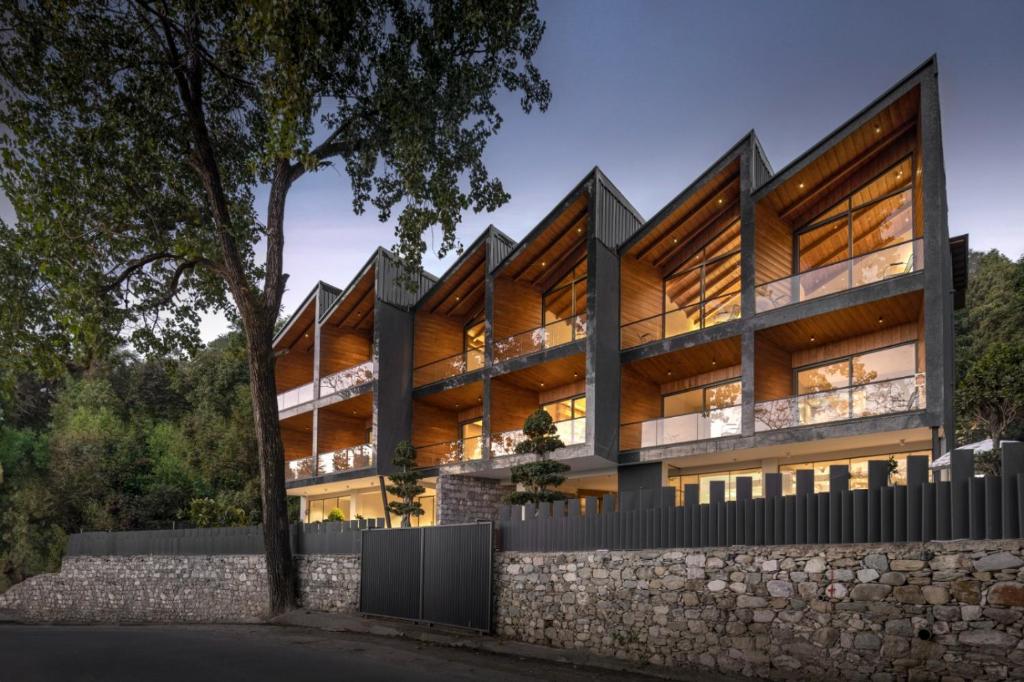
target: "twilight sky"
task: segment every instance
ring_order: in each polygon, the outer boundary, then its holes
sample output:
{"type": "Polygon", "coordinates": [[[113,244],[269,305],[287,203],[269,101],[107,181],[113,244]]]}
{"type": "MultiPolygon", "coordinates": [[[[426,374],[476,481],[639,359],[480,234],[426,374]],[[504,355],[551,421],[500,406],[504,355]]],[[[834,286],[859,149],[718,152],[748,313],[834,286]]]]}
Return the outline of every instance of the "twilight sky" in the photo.
{"type": "MultiPolygon", "coordinates": [[[[523,116],[514,97],[501,98],[505,126],[487,149],[489,171],[501,178],[512,200],[493,214],[466,215],[458,233],[467,246],[489,222],[519,240],[595,165],[599,166],[647,219],[750,129],[755,129],[776,172],[932,55],[937,52],[951,234],[969,233],[972,249],[998,249],[1014,259],[1024,254],[1024,39],[1024,2],[822,2],[809,0],[724,2],[541,0],[541,13],[548,27],[536,62],[554,91],[548,113],[523,116]]],[[[345,287],[376,246],[393,244],[393,226],[377,222],[375,215],[354,216],[347,178],[330,169],[301,179],[291,191],[287,207],[285,269],[291,275],[283,304],[289,315],[318,279],[345,287]]],[[[427,270],[439,276],[455,259],[430,256],[424,261],[427,270]]],[[[223,319],[208,319],[203,336],[210,340],[227,328],[223,319]]]]}

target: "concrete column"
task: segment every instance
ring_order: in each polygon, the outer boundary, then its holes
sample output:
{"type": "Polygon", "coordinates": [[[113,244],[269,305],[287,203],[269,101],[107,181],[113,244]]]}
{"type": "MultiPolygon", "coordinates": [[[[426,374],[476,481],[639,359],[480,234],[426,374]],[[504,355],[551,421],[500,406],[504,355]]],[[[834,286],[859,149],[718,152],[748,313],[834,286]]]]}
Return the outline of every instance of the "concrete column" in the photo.
{"type": "Polygon", "coordinates": [[[374,338],[374,354],[376,374],[374,389],[373,423],[377,449],[376,457],[377,472],[386,475],[395,470],[391,460],[398,442],[411,439],[412,403],[412,365],[413,313],[378,300],[375,303],[374,338]]]}
{"type": "MultiPolygon", "coordinates": [[[[613,462],[618,461],[620,412],[619,293],[619,261],[615,250],[604,244],[592,232],[588,237],[588,281],[586,356],[587,440],[592,446],[594,454],[613,462]]],[[[597,202],[591,201],[595,211],[597,202]]],[[[592,215],[592,220],[600,218],[592,215]]]]}
{"type": "Polygon", "coordinates": [[[750,326],[756,312],[755,241],[755,213],[752,195],[754,151],[752,137],[748,136],[747,140],[740,155],[740,186],[741,282],[741,323],[744,328],[741,339],[741,388],[742,394],[741,433],[745,436],[753,436],[755,427],[754,412],[754,386],[755,372],[754,333],[750,326]]]}

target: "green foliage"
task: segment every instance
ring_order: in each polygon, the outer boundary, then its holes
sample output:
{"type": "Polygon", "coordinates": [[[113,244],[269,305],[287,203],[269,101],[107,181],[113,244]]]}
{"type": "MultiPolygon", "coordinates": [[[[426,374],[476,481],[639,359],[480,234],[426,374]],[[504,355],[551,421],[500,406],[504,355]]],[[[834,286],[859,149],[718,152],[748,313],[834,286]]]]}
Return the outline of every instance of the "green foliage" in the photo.
{"type": "Polygon", "coordinates": [[[515,454],[522,454],[534,453],[540,456],[565,446],[557,433],[557,429],[550,414],[542,409],[538,409],[528,416],[524,424],[523,432],[526,438],[515,446],[515,454]]]}
{"type": "Polygon", "coordinates": [[[402,441],[396,447],[392,461],[398,470],[389,476],[390,484],[385,487],[386,492],[399,499],[388,502],[388,509],[390,513],[400,517],[402,527],[411,527],[411,517],[418,517],[424,514],[423,506],[416,498],[424,493],[425,489],[420,483],[423,477],[422,471],[416,468],[416,450],[408,441],[402,441]]]}
{"type": "Polygon", "coordinates": [[[341,509],[337,508],[333,508],[329,513],[327,519],[329,521],[345,521],[345,516],[341,509]]]}
{"type": "Polygon", "coordinates": [[[993,441],[993,446],[997,448],[1008,428],[1024,416],[1024,344],[996,341],[987,346],[980,356],[973,362],[960,383],[960,405],[964,412],[963,416],[971,426],[984,431],[993,441]]]}
{"type": "MultiPolygon", "coordinates": [[[[969,256],[969,278],[965,307],[955,315],[957,438],[958,443],[966,443],[993,436],[989,423],[998,424],[998,414],[1003,408],[996,406],[1000,397],[990,392],[1005,379],[993,379],[990,371],[994,365],[1005,360],[996,357],[993,353],[1000,355],[1024,347],[1024,259],[1014,262],[995,250],[985,253],[971,252],[969,256]],[[1001,343],[1004,348],[995,352],[989,349],[1001,343]],[[981,362],[982,368],[974,369],[981,362]]],[[[1018,414],[1003,425],[1000,439],[1024,438],[1024,415],[1018,414]]],[[[1006,382],[1012,381],[1012,377],[1005,377],[1006,382]]]]}
{"type": "Polygon", "coordinates": [[[522,504],[562,500],[567,496],[559,491],[548,489],[556,487],[565,481],[565,474],[570,468],[564,463],[545,459],[546,454],[564,446],[551,417],[545,410],[539,409],[527,417],[523,430],[526,438],[516,446],[516,454],[534,453],[542,457],[536,461],[513,466],[511,470],[512,482],[521,488],[507,495],[506,500],[512,504],[522,504]]]}
{"type": "Polygon", "coordinates": [[[1001,448],[987,451],[976,451],[974,460],[975,472],[976,475],[981,475],[997,477],[1001,475],[1001,448]]]}
{"type": "Polygon", "coordinates": [[[236,506],[228,496],[219,496],[215,498],[195,498],[190,501],[187,513],[187,519],[191,525],[198,528],[247,526],[252,524],[253,520],[243,507],[236,506]]]}

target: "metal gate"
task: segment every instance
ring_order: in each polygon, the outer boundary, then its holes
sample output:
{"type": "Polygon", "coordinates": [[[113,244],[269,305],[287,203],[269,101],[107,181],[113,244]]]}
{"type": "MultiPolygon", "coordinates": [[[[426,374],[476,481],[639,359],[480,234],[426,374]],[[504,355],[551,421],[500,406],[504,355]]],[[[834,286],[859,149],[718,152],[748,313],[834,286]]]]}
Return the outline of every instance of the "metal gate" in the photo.
{"type": "Polygon", "coordinates": [[[418,528],[369,529],[362,532],[360,599],[359,611],[365,614],[395,617],[490,632],[491,627],[491,604],[493,529],[491,522],[418,528]]]}

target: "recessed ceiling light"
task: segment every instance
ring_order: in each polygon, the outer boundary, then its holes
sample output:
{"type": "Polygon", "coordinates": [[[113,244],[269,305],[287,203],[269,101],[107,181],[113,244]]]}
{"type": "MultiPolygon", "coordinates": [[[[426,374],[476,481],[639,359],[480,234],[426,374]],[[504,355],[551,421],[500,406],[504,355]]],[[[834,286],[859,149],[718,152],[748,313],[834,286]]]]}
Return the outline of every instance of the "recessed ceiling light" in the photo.
{"type": "Polygon", "coordinates": [[[456,296],[455,298],[457,302],[458,301],[460,300],[460,296],[456,296]]]}
{"type": "Polygon", "coordinates": [[[882,130],[881,126],[877,125],[875,127],[875,132],[876,134],[880,134],[882,131],[882,130]]]}
{"type": "Polygon", "coordinates": [[[723,203],[723,199],[721,198],[719,198],[717,203],[720,205],[723,203]]]}
{"type": "Polygon", "coordinates": [[[544,382],[540,382],[540,386],[543,387],[544,387],[545,383],[544,385],[544,382]]]}
{"type": "Polygon", "coordinates": [[[578,227],[577,229],[577,233],[581,233],[582,232],[582,228],[578,227]]]}
{"type": "Polygon", "coordinates": [[[810,342],[815,342],[815,336],[811,335],[813,336],[810,336],[810,342]]]}
{"type": "Polygon", "coordinates": [[[799,188],[802,189],[805,187],[805,183],[801,182],[800,184],[799,182],[799,188]]]}
{"type": "Polygon", "coordinates": [[[713,358],[711,362],[712,366],[717,366],[717,361],[714,359],[713,358]]]}
{"type": "Polygon", "coordinates": [[[668,376],[672,376],[672,371],[670,370],[668,370],[667,373],[668,376]]]}
{"type": "Polygon", "coordinates": [[[541,265],[543,266],[541,267],[545,267],[546,265],[546,261],[542,261],[541,265]]]}
{"type": "Polygon", "coordinates": [[[881,317],[879,317],[878,320],[877,320],[880,325],[884,323],[884,319],[881,317]]]}
{"type": "Polygon", "coordinates": [[[678,239],[677,238],[673,238],[673,243],[678,243],[678,239]]]}

